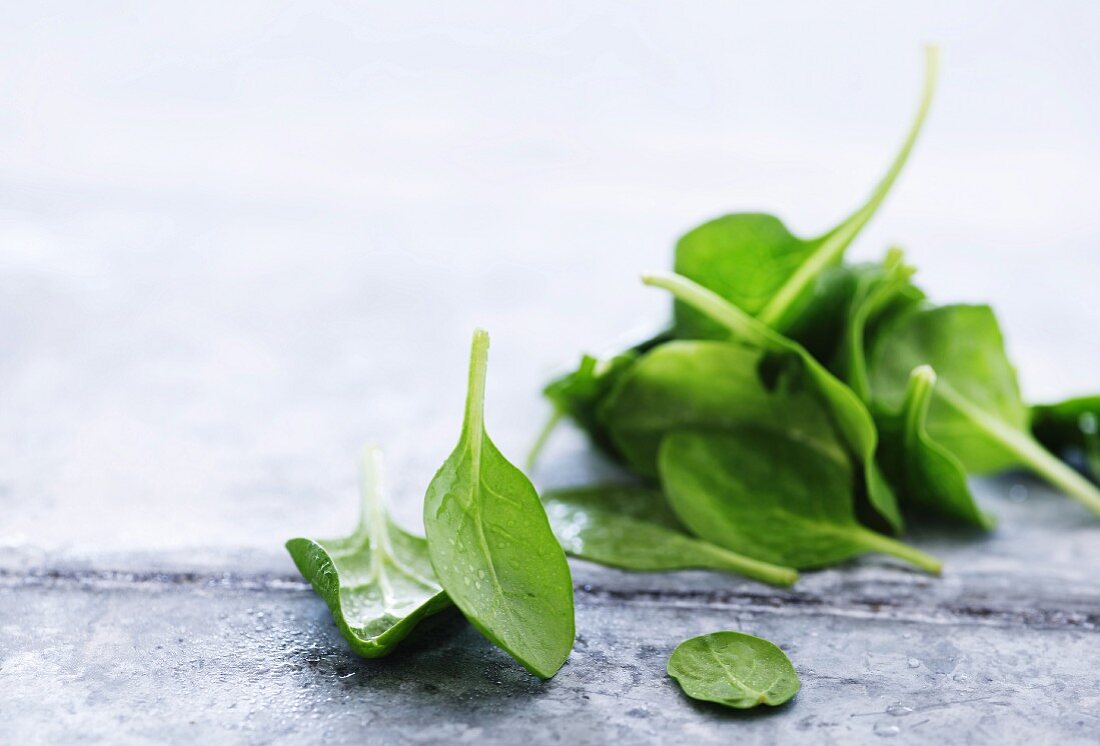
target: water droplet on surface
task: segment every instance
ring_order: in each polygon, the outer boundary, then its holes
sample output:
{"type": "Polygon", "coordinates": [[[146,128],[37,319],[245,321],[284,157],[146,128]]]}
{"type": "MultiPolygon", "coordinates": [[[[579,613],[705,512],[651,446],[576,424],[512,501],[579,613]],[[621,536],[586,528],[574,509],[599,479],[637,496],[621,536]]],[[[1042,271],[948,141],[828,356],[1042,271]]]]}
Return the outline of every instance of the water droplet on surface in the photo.
{"type": "Polygon", "coordinates": [[[895,703],[886,708],[886,714],[897,717],[905,716],[914,712],[913,708],[907,706],[900,703],[895,703]]]}
{"type": "Polygon", "coordinates": [[[909,668],[913,669],[918,668],[921,664],[919,660],[915,658],[909,658],[907,662],[909,668]]]}
{"type": "Polygon", "coordinates": [[[897,725],[882,723],[876,723],[873,729],[874,734],[881,737],[895,737],[899,735],[901,730],[897,725]]]}
{"type": "Polygon", "coordinates": [[[1029,495],[1027,487],[1021,484],[1016,484],[1011,487],[1009,491],[1009,499],[1014,502],[1019,503],[1025,502],[1028,498],[1029,495]]]}

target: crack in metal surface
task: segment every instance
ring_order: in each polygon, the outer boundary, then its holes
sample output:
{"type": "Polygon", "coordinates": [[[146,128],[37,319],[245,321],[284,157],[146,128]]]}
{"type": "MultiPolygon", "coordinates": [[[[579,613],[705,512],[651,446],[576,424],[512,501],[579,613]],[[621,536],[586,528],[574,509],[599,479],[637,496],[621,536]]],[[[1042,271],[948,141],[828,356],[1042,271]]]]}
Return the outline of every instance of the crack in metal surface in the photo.
{"type": "MultiPolygon", "coordinates": [[[[786,590],[754,590],[742,588],[713,590],[675,589],[625,589],[581,583],[576,585],[576,601],[579,606],[655,606],[667,608],[723,609],[735,612],[786,615],[815,615],[950,624],[977,624],[1007,627],[1100,631],[1100,598],[1077,599],[1074,608],[1024,606],[1021,598],[1018,605],[968,602],[965,598],[949,599],[930,597],[927,603],[915,602],[907,592],[893,597],[879,586],[874,593],[861,593],[859,588],[850,584],[829,594],[786,590]]],[[[152,591],[193,590],[219,592],[310,592],[310,585],[299,577],[291,574],[187,571],[141,571],[74,568],[46,568],[25,570],[0,569],[0,589],[23,589],[46,588],[111,591],[122,590],[152,591]]]]}

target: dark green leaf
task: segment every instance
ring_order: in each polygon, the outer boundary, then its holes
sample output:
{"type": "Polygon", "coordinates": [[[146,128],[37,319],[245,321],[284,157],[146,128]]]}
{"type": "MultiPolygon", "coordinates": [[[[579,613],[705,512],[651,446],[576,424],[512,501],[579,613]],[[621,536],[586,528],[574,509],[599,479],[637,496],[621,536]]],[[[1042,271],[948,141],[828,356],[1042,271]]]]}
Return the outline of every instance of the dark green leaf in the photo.
{"type": "Polygon", "coordinates": [[[957,457],[970,472],[986,473],[1019,466],[1025,466],[1100,514],[1100,490],[1046,450],[1030,435],[1029,411],[1021,399],[1014,369],[1008,360],[999,326],[990,307],[956,305],[918,308],[898,316],[874,338],[869,356],[869,376],[876,409],[897,410],[904,402],[910,371],[924,363],[933,367],[939,377],[928,415],[927,428],[929,435],[957,457]]]}
{"type": "Polygon", "coordinates": [[[734,631],[721,631],[689,639],[680,644],[671,655],[667,667],[667,674],[675,679],[687,695],[695,699],[712,702],[740,709],[755,707],[760,704],[779,705],[791,699],[800,690],[800,680],[792,664],[782,650],[767,640],[734,631]]]}
{"type": "MultiPolygon", "coordinates": [[[[847,248],[879,208],[902,169],[918,136],[931,102],[936,77],[937,57],[934,49],[929,48],[926,59],[926,80],[917,114],[897,156],[865,204],[839,225],[820,237],[808,240],[796,237],[775,217],[763,214],[731,214],[706,223],[682,237],[676,246],[675,271],[706,287],[777,330],[785,331],[796,324],[812,297],[814,284],[825,269],[839,262],[847,248]]],[[[721,337],[724,333],[721,327],[692,307],[678,302],[675,307],[676,333],[681,338],[721,337]]]]}
{"type": "Polygon", "coordinates": [[[364,461],[361,517],[356,531],[346,538],[333,540],[290,539],[286,546],[298,569],[328,605],[337,626],[357,654],[370,658],[385,656],[409,633],[419,621],[450,606],[450,602],[432,571],[426,540],[403,531],[386,514],[380,451],[371,448],[364,461]]]}
{"type": "Polygon", "coordinates": [[[937,574],[941,566],[934,558],[864,527],[855,519],[850,468],[805,441],[771,431],[748,429],[721,432],[677,432],[664,439],[659,456],[662,483],[673,510],[690,530],[704,539],[757,559],[802,569],[827,566],[869,551],[886,552],[937,574]]]}
{"type": "Polygon", "coordinates": [[[551,524],[565,551],[576,557],[628,570],[661,571],[688,569],[712,569],[735,573],[775,585],[788,586],[797,581],[798,573],[792,569],[761,562],[689,536],[670,509],[660,491],[638,486],[604,485],[554,491],[544,494],[543,499],[551,524]]]}
{"type": "MultiPolygon", "coordinates": [[[[892,491],[880,472],[875,460],[877,433],[872,417],[861,400],[800,345],[773,330],[714,293],[687,279],[676,275],[660,275],[643,278],[646,283],[669,290],[678,300],[695,308],[722,326],[733,340],[767,351],[759,370],[764,386],[771,388],[770,378],[778,374],[793,378],[805,394],[818,400],[819,406],[855,457],[862,471],[861,483],[871,507],[882,521],[895,533],[901,530],[902,520],[892,491]]],[[[742,404],[732,399],[728,406],[736,410],[742,404]]]]}
{"type": "Polygon", "coordinates": [[[1079,459],[1087,474],[1094,482],[1100,482],[1100,396],[1089,396],[1070,399],[1056,404],[1036,406],[1032,408],[1032,430],[1036,438],[1048,449],[1059,454],[1079,459]]]}
{"type": "Polygon", "coordinates": [[[883,413],[878,417],[881,439],[878,455],[887,476],[895,487],[903,506],[912,512],[929,513],[987,530],[995,525],[994,519],[978,507],[969,488],[965,467],[957,458],[929,435],[926,425],[936,379],[935,371],[928,366],[921,366],[913,370],[909,380],[908,390],[902,410],[894,414],[883,413]]]}
{"type": "Polygon", "coordinates": [[[573,588],[565,554],[553,534],[537,492],[523,473],[502,456],[485,432],[483,415],[485,383],[489,340],[484,330],[474,333],[465,416],[459,443],[429,484],[425,500],[424,519],[431,562],[443,588],[471,623],[534,674],[547,679],[555,674],[568,656],[574,640],[573,588]]]}

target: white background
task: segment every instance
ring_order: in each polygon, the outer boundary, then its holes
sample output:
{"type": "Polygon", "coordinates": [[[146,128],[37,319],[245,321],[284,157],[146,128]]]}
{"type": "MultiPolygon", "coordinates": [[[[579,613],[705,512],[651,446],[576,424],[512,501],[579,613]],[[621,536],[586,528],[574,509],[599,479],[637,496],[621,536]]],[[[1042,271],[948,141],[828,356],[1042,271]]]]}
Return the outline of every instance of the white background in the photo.
{"type": "Polygon", "coordinates": [[[378,440],[391,454],[399,512],[414,517],[423,485],[457,436],[469,331],[480,323],[494,335],[487,417],[497,443],[517,460],[539,425],[538,389],[550,370],[660,323],[668,301],[636,280],[641,271],[669,266],[674,238],[700,221],[731,210],[773,211],[803,236],[821,232],[861,202],[893,154],[916,105],[925,41],[942,46],[942,83],[924,134],[894,194],[851,252],[856,258],[877,258],[891,242],[902,244],[936,301],[990,301],[1000,313],[1026,394],[1034,400],[1099,390],[1100,310],[1095,301],[1100,229],[1100,5],[1093,3],[700,3],[170,3],[3,3],[0,13],[0,543],[60,547],[275,543],[293,532],[338,531],[350,524],[354,455],[363,441],[378,440]],[[341,493],[340,515],[313,514],[300,506],[341,493]]]}

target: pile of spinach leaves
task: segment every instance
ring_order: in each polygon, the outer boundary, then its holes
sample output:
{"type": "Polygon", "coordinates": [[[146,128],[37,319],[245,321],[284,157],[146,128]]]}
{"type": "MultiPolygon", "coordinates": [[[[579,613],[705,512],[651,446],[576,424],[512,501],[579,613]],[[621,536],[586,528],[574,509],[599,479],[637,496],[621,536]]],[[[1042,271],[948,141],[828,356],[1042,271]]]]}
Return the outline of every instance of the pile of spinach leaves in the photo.
{"type": "MultiPolygon", "coordinates": [[[[329,608],[353,650],[366,658],[386,655],[424,619],[454,606],[484,635],[537,677],[552,678],[569,656],[575,636],[572,580],[565,554],[628,570],[665,571],[695,568],[729,572],[782,587],[796,583],[799,570],[827,567],[868,552],[886,554],[938,575],[939,561],[897,539],[909,520],[936,519],[988,532],[996,524],[969,491],[968,476],[1024,467],[1100,514],[1100,396],[1030,407],[1023,401],[996,317],[988,305],[934,305],[912,281],[914,270],[893,247],[880,263],[845,263],[845,252],[885,200],[918,139],[932,100],[937,72],[937,52],[929,48],[920,105],[899,151],[866,202],[833,228],[812,239],[798,238],[771,214],[741,213],[722,216],[687,232],[676,245],[672,273],[647,274],[642,281],[673,296],[672,322],[662,333],[607,358],[584,355],[576,369],[550,382],[544,391],[554,410],[528,461],[530,467],[560,420],[571,420],[633,477],[633,481],[537,493],[528,478],[499,452],[485,431],[483,411],[489,336],[479,329],[473,336],[465,413],[458,444],[428,486],[424,504],[425,539],[406,533],[387,516],[379,452],[369,450],[364,467],[362,516],[350,537],[325,541],[292,538],[286,549],[329,608]]],[[[800,689],[796,671],[779,647],[749,635],[727,630],[686,640],[672,653],[667,670],[689,696],[738,708],[786,702],[800,689]]]]}
{"type": "MultiPolygon", "coordinates": [[[[647,500],[667,512],[690,537],[758,561],[799,569],[825,567],[869,551],[889,554],[937,574],[938,561],[896,539],[908,520],[938,520],[988,532],[996,522],[974,500],[966,476],[1024,467],[1100,514],[1100,490],[1048,449],[1077,460],[1095,480],[1100,471],[1097,396],[1031,409],[1023,401],[994,311],[982,305],[934,305],[912,281],[913,270],[895,248],[879,263],[845,263],[844,253],[886,197],[910,155],[930,107],[937,74],[937,51],[927,50],[925,82],[916,116],[890,166],[865,203],[832,229],[814,239],[797,238],[773,215],[740,213],[721,216],[690,231],[675,244],[674,272],[649,275],[643,281],[674,296],[670,328],[648,341],[603,359],[586,354],[577,368],[549,383],[544,392],[554,407],[553,423],[568,417],[654,494],[647,500]]],[[[600,513],[602,522],[633,519],[621,510],[621,486],[586,488],[586,510],[600,513]]],[[[560,530],[567,552],[622,567],[639,547],[598,552],[560,530]]]]}

